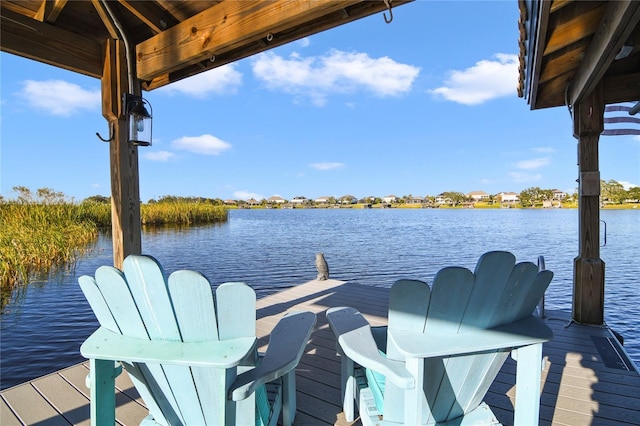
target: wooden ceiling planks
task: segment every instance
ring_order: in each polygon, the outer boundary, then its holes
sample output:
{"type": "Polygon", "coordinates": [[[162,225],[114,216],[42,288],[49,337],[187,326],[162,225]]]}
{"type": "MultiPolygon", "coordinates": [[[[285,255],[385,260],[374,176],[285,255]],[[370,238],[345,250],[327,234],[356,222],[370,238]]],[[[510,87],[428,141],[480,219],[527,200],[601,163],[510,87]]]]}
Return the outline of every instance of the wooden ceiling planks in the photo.
{"type": "Polygon", "coordinates": [[[9,10],[2,10],[1,35],[2,50],[14,54],[100,79],[102,73],[102,45],[95,41],[45,23],[40,22],[9,10]]]}
{"type": "Polygon", "coordinates": [[[640,68],[640,2],[634,0],[600,1],[557,0],[552,1],[520,0],[519,5],[525,30],[521,30],[520,68],[519,96],[526,97],[532,109],[538,109],[576,104],[600,82],[610,89],[605,92],[605,100],[610,103],[640,100],[640,82],[637,78],[637,73],[640,68]],[[615,57],[624,43],[635,46],[628,57],[616,60],[615,57]]]}

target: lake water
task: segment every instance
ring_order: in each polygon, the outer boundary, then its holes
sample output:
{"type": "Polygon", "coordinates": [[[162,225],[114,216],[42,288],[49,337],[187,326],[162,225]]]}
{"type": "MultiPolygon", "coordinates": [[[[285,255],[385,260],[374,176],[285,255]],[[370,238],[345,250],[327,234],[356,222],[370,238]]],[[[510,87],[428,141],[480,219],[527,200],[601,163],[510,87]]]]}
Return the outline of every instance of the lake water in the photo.
{"type": "MultiPolygon", "coordinates": [[[[459,265],[473,269],[479,256],[488,250],[509,250],[520,260],[536,261],[539,255],[545,256],[546,265],[555,275],[546,296],[546,308],[570,310],[574,259],[578,249],[578,211],[569,209],[543,210],[504,209],[497,210],[380,209],[231,210],[229,221],[223,225],[145,230],[143,234],[143,252],[155,256],[169,273],[179,269],[193,269],[204,273],[214,285],[227,281],[245,281],[261,296],[314,279],[317,273],[314,264],[316,252],[323,252],[329,265],[331,278],[375,286],[389,286],[398,278],[416,278],[431,282],[436,272],[444,266],[459,265]]],[[[60,271],[17,292],[1,313],[1,384],[3,389],[83,361],[79,351],[81,342],[97,328],[97,323],[77,284],[77,278],[84,274],[93,275],[97,267],[112,263],[111,238],[103,234],[94,245],[91,254],[78,261],[73,270],[60,271]]],[[[637,328],[640,317],[640,210],[602,210],[601,217],[607,225],[606,245],[601,248],[601,258],[606,262],[605,281],[605,317],[608,324],[625,337],[625,347],[636,364],[640,366],[640,332],[637,328]]]]}

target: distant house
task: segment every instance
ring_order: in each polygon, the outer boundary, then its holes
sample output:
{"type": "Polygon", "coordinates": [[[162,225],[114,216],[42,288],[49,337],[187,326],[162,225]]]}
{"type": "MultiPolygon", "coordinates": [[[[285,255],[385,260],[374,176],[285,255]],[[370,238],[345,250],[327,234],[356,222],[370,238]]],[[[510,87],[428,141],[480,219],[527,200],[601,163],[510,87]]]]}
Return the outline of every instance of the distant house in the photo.
{"type": "Polygon", "coordinates": [[[331,201],[329,200],[333,197],[327,196],[323,196],[316,198],[314,201],[319,204],[327,204],[331,201]]]}
{"type": "Polygon", "coordinates": [[[519,201],[519,197],[517,193],[513,192],[501,192],[496,195],[496,198],[499,202],[507,204],[513,204],[519,201]]]}
{"type": "Polygon", "coordinates": [[[254,198],[250,198],[247,202],[250,206],[255,206],[260,205],[260,202],[258,201],[254,198]]]}
{"type": "Polygon", "coordinates": [[[306,197],[302,196],[297,196],[292,199],[291,199],[290,203],[294,205],[302,205],[306,203],[307,201],[306,197]]]}
{"type": "Polygon", "coordinates": [[[449,205],[453,204],[453,200],[451,198],[447,197],[446,198],[443,192],[435,197],[435,204],[440,205],[449,205]]]}
{"type": "Polygon", "coordinates": [[[266,201],[270,204],[282,204],[286,203],[286,200],[279,196],[272,196],[266,201]]]}
{"type": "Polygon", "coordinates": [[[553,198],[555,200],[565,200],[568,195],[568,194],[562,191],[555,189],[552,190],[553,198]]]}
{"type": "Polygon", "coordinates": [[[228,199],[224,201],[225,206],[226,205],[233,206],[238,204],[238,202],[236,200],[228,199]]]}
{"type": "Polygon", "coordinates": [[[394,195],[383,196],[382,199],[383,203],[387,203],[387,204],[396,202],[397,201],[397,197],[394,195]]]}
{"type": "Polygon", "coordinates": [[[406,204],[420,204],[424,203],[425,200],[423,198],[419,197],[409,197],[406,202],[408,203],[406,204]]]}
{"type": "Polygon", "coordinates": [[[357,203],[357,199],[355,196],[351,195],[345,195],[339,198],[339,202],[342,204],[353,204],[357,203]]]}
{"type": "Polygon", "coordinates": [[[483,191],[472,191],[467,194],[468,197],[472,199],[473,202],[477,202],[486,201],[490,199],[490,195],[483,191]]]}

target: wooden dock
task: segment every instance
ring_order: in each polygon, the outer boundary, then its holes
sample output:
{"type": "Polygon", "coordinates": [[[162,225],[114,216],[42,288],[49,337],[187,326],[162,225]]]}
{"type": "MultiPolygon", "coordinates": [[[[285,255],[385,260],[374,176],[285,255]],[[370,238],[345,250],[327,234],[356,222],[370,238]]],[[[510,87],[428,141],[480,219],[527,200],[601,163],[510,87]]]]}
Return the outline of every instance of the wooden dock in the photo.
{"type": "MultiPolygon", "coordinates": [[[[547,311],[545,320],[554,331],[555,338],[544,346],[544,355],[548,362],[542,376],[541,425],[640,425],[640,376],[607,327],[593,327],[570,324],[567,312],[547,311]]],[[[278,319],[288,311],[311,310],[318,315],[317,325],[297,370],[298,404],[296,425],[346,425],[340,403],[340,363],[335,351],[335,339],[327,324],[324,313],[328,307],[349,306],[357,308],[375,325],[386,324],[388,289],[329,280],[309,282],[260,299],[257,308],[257,334],[264,349],[268,343],[268,336],[278,319]]],[[[0,395],[0,422],[3,426],[20,425],[89,425],[89,392],[85,385],[85,378],[88,371],[86,362],[5,390],[0,395]]],[[[513,406],[515,391],[515,362],[508,360],[485,399],[501,422],[508,425],[513,424],[513,406]]],[[[121,425],[136,425],[148,414],[125,372],[117,380],[117,419],[121,425]]]]}

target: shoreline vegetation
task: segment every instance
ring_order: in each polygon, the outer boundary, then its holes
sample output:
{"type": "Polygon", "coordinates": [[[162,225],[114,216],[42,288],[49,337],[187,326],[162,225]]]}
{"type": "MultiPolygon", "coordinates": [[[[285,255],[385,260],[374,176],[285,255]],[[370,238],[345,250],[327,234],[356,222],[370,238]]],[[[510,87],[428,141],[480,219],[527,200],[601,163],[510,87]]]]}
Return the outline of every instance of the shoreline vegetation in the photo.
{"type": "MultiPolygon", "coordinates": [[[[92,196],[79,203],[68,201],[64,194],[47,188],[38,189],[35,194],[25,187],[13,187],[18,196],[16,200],[6,200],[0,196],[0,283],[3,302],[9,297],[13,289],[26,284],[38,274],[47,273],[52,269],[73,266],[76,260],[90,250],[90,243],[96,241],[100,231],[110,232],[111,223],[111,207],[109,197],[92,196]]],[[[404,197],[390,203],[384,203],[381,199],[369,200],[353,199],[346,203],[341,199],[326,203],[316,203],[309,201],[297,204],[284,200],[280,203],[262,203],[253,204],[198,197],[163,196],[158,200],[152,200],[141,204],[141,222],[144,227],[172,225],[195,225],[227,222],[229,209],[269,209],[344,208],[350,209],[383,208],[495,209],[504,208],[578,208],[575,197],[550,201],[539,199],[527,204],[518,202],[502,203],[492,199],[487,201],[472,201],[467,199],[455,204],[412,201],[412,197],[404,197]]],[[[603,203],[602,209],[637,209],[640,203],[603,203]]]]}
{"type": "MultiPolygon", "coordinates": [[[[75,261],[89,250],[89,244],[97,239],[100,231],[110,232],[111,220],[111,207],[109,198],[97,196],[88,198],[79,204],[67,201],[64,194],[55,192],[49,189],[39,189],[35,195],[25,187],[18,187],[13,190],[19,193],[18,199],[10,201],[0,199],[0,282],[0,290],[2,294],[2,307],[14,288],[27,284],[36,276],[52,269],[73,265],[75,261]]],[[[170,197],[170,200],[141,204],[141,218],[143,226],[191,225],[227,222],[229,209],[222,205],[170,197]]]]}

